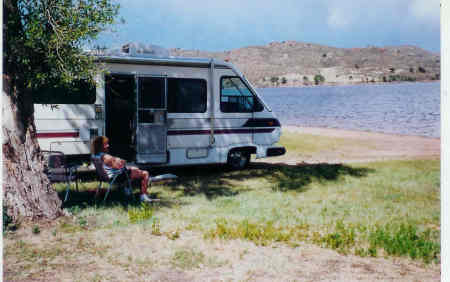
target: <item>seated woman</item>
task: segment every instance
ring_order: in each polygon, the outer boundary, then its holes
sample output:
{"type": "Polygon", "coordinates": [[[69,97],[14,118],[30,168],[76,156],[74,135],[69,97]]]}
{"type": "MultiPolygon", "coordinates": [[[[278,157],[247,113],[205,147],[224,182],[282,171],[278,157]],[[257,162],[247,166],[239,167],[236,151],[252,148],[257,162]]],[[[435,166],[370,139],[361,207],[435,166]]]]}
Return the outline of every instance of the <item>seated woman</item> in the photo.
{"type": "MultiPolygon", "coordinates": [[[[93,140],[92,147],[92,152],[95,157],[101,158],[105,172],[110,176],[119,170],[124,168],[126,164],[126,161],[122,159],[108,154],[109,150],[109,141],[107,137],[103,136],[98,136],[93,140]]],[[[149,173],[136,167],[127,167],[129,175],[132,180],[139,179],[141,183],[141,191],[140,200],[142,201],[149,202],[153,201],[147,195],[147,188],[149,181],[149,173]]]]}

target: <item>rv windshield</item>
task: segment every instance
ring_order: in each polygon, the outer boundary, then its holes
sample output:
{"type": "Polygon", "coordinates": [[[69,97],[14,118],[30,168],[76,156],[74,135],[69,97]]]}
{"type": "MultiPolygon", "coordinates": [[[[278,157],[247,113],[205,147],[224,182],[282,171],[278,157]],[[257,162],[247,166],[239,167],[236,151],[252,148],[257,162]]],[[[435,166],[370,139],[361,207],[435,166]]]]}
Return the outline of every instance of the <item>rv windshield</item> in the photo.
{"type": "Polygon", "coordinates": [[[245,112],[249,112],[262,111],[263,109],[261,104],[246,85],[241,79],[240,77],[221,77],[221,102],[220,106],[222,112],[234,113],[245,112]]]}

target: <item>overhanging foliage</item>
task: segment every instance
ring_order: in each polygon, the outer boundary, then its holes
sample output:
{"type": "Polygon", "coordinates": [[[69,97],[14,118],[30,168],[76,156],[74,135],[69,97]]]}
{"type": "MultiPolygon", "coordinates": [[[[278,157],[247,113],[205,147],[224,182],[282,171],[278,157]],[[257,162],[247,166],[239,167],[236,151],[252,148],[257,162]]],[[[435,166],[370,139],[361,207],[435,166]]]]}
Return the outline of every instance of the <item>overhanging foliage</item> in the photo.
{"type": "Polygon", "coordinates": [[[119,5],[106,0],[5,0],[4,5],[6,28],[4,35],[4,49],[3,53],[5,70],[14,79],[18,74],[26,87],[38,87],[45,84],[68,83],[81,78],[92,79],[97,70],[93,62],[93,58],[85,55],[82,47],[91,44],[100,33],[113,24],[118,13],[119,5]]]}

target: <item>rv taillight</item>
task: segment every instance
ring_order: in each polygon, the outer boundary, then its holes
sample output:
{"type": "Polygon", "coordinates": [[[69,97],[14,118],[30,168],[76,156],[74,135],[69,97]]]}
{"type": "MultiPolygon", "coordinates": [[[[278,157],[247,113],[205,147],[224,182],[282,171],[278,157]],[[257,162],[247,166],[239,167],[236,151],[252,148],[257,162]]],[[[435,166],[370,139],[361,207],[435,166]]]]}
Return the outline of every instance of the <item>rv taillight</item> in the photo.
{"type": "Polygon", "coordinates": [[[95,119],[98,120],[103,119],[103,106],[99,104],[96,104],[95,107],[95,119]]]}

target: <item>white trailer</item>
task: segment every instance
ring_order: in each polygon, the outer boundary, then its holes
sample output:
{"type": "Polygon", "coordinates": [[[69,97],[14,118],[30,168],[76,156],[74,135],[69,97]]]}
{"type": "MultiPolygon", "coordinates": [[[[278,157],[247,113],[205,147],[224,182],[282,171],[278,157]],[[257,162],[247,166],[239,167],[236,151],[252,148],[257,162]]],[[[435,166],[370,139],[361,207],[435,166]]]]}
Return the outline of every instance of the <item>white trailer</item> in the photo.
{"type": "Polygon", "coordinates": [[[76,93],[61,93],[68,90],[54,89],[41,101],[35,101],[35,121],[39,143],[42,150],[61,151],[68,155],[89,157],[90,151],[90,142],[96,135],[106,135],[110,141],[110,153],[142,167],[149,165],[166,166],[226,163],[235,168],[241,168],[247,165],[252,153],[258,158],[282,155],[286,149],[276,145],[281,136],[281,125],[270,108],[266,105],[243,75],[230,63],[213,59],[158,57],[138,53],[129,46],[117,54],[97,56],[98,60],[107,70],[104,74],[97,76],[97,87],[89,87],[81,83],[69,91],[76,93]],[[66,99],[65,104],[55,103],[52,99],[66,99]]]}

